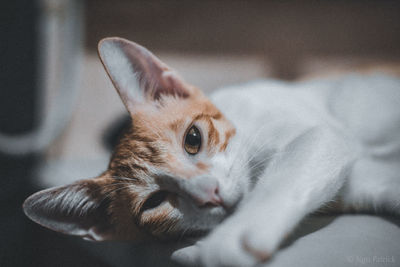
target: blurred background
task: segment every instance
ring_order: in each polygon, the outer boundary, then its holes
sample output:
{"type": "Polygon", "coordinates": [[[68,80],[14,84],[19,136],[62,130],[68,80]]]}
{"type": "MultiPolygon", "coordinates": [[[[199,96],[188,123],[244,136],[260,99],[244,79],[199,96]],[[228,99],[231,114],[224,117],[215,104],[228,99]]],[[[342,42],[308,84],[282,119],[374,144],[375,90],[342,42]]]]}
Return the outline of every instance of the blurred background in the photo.
{"type": "Polygon", "coordinates": [[[20,206],[27,196],[37,190],[95,176],[105,170],[110,152],[109,146],[120,125],[125,111],[97,56],[96,46],[100,39],[109,36],[120,36],[134,41],[146,47],[181,74],[186,80],[209,93],[226,85],[262,78],[284,79],[292,81],[358,70],[367,71],[372,69],[385,70],[400,73],[400,1],[244,1],[222,0],[218,1],[106,0],[13,0],[3,4],[1,9],[0,40],[1,65],[0,80],[0,203],[2,210],[0,225],[0,266],[126,266],[125,253],[137,256],[134,266],[149,266],[156,263],[144,246],[131,247],[120,243],[118,252],[111,244],[89,244],[50,232],[32,223],[24,217],[20,206]]]}

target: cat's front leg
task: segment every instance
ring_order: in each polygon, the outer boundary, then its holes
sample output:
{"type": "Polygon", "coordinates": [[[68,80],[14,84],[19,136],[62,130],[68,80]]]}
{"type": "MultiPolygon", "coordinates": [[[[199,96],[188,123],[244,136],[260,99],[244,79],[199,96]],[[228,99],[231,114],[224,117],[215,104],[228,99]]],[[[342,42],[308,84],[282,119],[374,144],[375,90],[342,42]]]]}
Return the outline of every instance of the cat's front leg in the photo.
{"type": "Polygon", "coordinates": [[[241,239],[248,228],[249,225],[245,222],[238,224],[237,218],[230,217],[222,226],[217,228],[206,238],[197,242],[194,245],[177,250],[172,255],[173,260],[187,266],[251,266],[257,263],[259,260],[245,250],[241,239]]]}
{"type": "Polygon", "coordinates": [[[259,262],[266,261],[277,249],[282,241],[305,216],[319,208],[323,204],[333,199],[344,182],[346,175],[346,171],[354,159],[346,141],[328,129],[320,128],[314,128],[300,135],[287,145],[284,150],[277,154],[247,199],[245,199],[235,214],[226,220],[201,242],[192,247],[177,251],[174,255],[175,259],[182,260],[187,263],[200,263],[205,266],[251,266],[259,262]]]}
{"type": "MultiPolygon", "coordinates": [[[[208,236],[204,239],[199,241],[195,245],[178,250],[173,255],[173,259],[179,262],[189,266],[252,266],[260,262],[264,262],[268,260],[276,250],[280,242],[287,233],[286,223],[294,224],[296,220],[295,214],[287,214],[287,218],[280,223],[277,217],[279,213],[291,212],[279,204],[275,207],[258,201],[252,201],[243,205],[241,210],[227,219],[208,236]]],[[[272,203],[277,200],[270,199],[272,203]]]]}

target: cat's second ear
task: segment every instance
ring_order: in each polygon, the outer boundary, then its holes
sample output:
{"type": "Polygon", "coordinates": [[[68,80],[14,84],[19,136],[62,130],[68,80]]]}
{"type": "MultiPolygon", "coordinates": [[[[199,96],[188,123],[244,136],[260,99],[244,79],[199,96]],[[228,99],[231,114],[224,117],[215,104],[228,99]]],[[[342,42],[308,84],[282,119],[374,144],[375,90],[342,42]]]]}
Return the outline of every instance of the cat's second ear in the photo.
{"type": "Polygon", "coordinates": [[[134,108],[135,104],[139,103],[145,100],[156,100],[162,95],[172,95],[185,98],[191,94],[192,88],[186,85],[184,81],[179,77],[177,73],[170,68],[145,48],[135,43],[122,38],[114,37],[104,39],[99,42],[98,49],[99,55],[104,66],[125,105],[130,113],[134,108]]]}
{"type": "Polygon", "coordinates": [[[107,208],[109,204],[107,197],[101,189],[106,187],[108,182],[106,178],[98,178],[96,179],[89,179],[80,181],[70,185],[47,189],[34,194],[25,200],[23,207],[25,214],[33,221],[49,229],[66,234],[80,236],[88,240],[97,241],[119,239],[114,228],[111,224],[107,208]]]}

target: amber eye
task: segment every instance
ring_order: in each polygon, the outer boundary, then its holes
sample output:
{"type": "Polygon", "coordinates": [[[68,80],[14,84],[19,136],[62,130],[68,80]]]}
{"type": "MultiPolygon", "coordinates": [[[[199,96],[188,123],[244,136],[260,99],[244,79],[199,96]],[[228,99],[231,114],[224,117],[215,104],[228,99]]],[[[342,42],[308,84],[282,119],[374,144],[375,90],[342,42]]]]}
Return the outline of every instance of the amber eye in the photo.
{"type": "Polygon", "coordinates": [[[194,126],[190,126],[192,127],[187,131],[184,142],[184,146],[185,150],[188,154],[193,155],[197,154],[200,150],[201,146],[201,136],[200,132],[197,127],[194,126]]]}

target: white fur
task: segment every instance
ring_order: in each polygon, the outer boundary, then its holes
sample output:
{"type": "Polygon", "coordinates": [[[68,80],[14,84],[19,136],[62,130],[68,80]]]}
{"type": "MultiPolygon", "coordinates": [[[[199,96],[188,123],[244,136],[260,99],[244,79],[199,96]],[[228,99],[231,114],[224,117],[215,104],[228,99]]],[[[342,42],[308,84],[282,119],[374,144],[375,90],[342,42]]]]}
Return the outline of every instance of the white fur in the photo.
{"type": "Polygon", "coordinates": [[[126,55],[126,53],[122,50],[121,43],[114,41],[103,41],[99,47],[99,52],[104,63],[111,78],[116,84],[119,89],[119,91],[125,99],[133,99],[139,102],[143,101],[143,96],[139,83],[138,75],[133,68],[132,64],[126,55]]]}
{"type": "Polygon", "coordinates": [[[400,215],[400,79],[382,75],[367,76],[350,75],[339,79],[292,83],[273,81],[260,81],[221,90],[212,95],[212,100],[234,124],[238,132],[225,153],[221,153],[210,159],[214,167],[210,175],[216,178],[220,186],[220,195],[228,204],[238,209],[203,240],[194,246],[177,251],[173,256],[176,260],[186,263],[201,263],[207,266],[248,266],[259,262],[255,252],[270,255],[275,252],[284,238],[305,216],[339,197],[345,206],[365,210],[383,210],[400,215]],[[250,173],[256,166],[260,166],[255,175],[250,173]]]}

